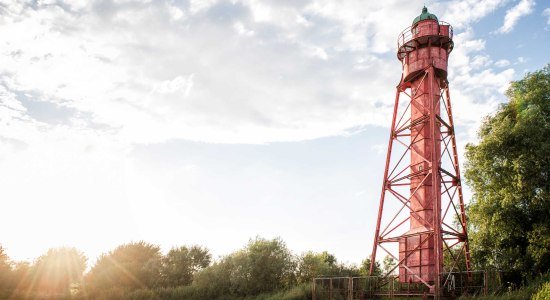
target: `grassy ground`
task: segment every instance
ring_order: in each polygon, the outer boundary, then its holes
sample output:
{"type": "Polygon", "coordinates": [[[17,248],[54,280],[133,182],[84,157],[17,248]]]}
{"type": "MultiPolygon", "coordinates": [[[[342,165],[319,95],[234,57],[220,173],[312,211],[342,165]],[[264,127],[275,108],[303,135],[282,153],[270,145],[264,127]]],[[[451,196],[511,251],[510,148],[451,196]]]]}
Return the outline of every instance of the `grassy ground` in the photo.
{"type": "Polygon", "coordinates": [[[311,284],[303,284],[293,288],[289,290],[268,294],[264,294],[254,297],[253,297],[248,300],[307,300],[312,299],[311,288],[311,284]]]}
{"type": "MultiPolygon", "coordinates": [[[[153,299],[163,300],[198,299],[241,300],[307,300],[312,299],[311,288],[311,284],[303,284],[294,287],[288,290],[245,297],[234,296],[221,293],[217,293],[215,295],[209,295],[203,291],[199,291],[190,286],[174,288],[148,289],[144,289],[132,291],[114,290],[107,290],[93,296],[89,295],[72,296],[68,295],[62,297],[55,295],[16,293],[9,295],[2,295],[0,292],[0,299],[40,299],[44,300],[77,299],[103,299],[107,300],[114,299],[148,300],[153,299]]],[[[506,291],[497,295],[480,296],[472,297],[460,297],[459,300],[483,300],[504,299],[502,300],[515,299],[550,300],[550,274],[532,279],[529,284],[519,289],[506,291]]],[[[422,298],[406,298],[407,300],[420,299],[422,298]]]]}
{"type": "Polygon", "coordinates": [[[529,299],[538,300],[550,300],[550,274],[546,274],[546,275],[538,277],[530,281],[528,285],[515,290],[510,289],[509,291],[502,293],[498,295],[492,295],[473,297],[462,297],[459,299],[464,300],[474,299],[479,300],[491,300],[495,299],[504,300],[529,299]]]}

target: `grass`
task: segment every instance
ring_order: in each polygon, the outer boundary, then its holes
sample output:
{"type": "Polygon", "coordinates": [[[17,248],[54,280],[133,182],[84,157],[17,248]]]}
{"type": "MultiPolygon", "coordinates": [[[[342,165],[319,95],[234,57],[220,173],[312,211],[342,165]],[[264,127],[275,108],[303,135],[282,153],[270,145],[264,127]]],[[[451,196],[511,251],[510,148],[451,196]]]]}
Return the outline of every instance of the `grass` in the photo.
{"type": "Polygon", "coordinates": [[[470,297],[461,297],[458,299],[463,300],[475,299],[478,300],[495,300],[493,299],[504,300],[529,299],[538,300],[550,300],[550,272],[549,274],[543,275],[530,280],[529,284],[518,289],[510,289],[503,293],[493,295],[470,297]]]}

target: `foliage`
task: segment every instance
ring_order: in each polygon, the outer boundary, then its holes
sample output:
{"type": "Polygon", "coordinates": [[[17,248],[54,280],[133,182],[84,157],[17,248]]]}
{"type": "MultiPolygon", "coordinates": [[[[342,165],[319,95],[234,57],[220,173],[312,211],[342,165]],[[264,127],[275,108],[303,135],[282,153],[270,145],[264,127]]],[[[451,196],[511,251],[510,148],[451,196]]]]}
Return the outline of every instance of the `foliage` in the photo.
{"type": "MultiPolygon", "coordinates": [[[[96,295],[93,299],[112,300],[124,299],[137,300],[191,300],[216,299],[225,300],[240,300],[244,299],[249,300],[306,300],[311,299],[312,295],[311,284],[301,284],[288,289],[254,295],[233,295],[223,294],[210,298],[205,297],[194,285],[187,286],[169,287],[153,288],[155,289],[146,288],[131,290],[116,288],[107,289],[96,295]]],[[[35,298],[34,295],[16,294],[16,297],[10,299],[24,299],[35,298]]],[[[72,299],[88,298],[80,296],[72,297],[72,299]]]]}
{"type": "Polygon", "coordinates": [[[367,258],[366,259],[362,261],[361,266],[359,270],[359,275],[362,276],[378,276],[382,274],[382,271],[380,265],[378,261],[376,261],[373,274],[370,274],[371,259],[367,258]]]}
{"type": "Polygon", "coordinates": [[[13,299],[59,299],[70,298],[73,293],[80,287],[87,260],[83,253],[74,248],[63,247],[50,249],[34,261],[33,265],[27,262],[20,262],[12,263],[4,252],[0,246],[0,298],[4,299],[8,298],[13,299]]]}
{"type": "MultiPolygon", "coordinates": [[[[397,262],[392,256],[388,255],[386,255],[383,260],[383,267],[384,273],[388,273],[388,272],[392,271],[397,264],[397,262]]],[[[394,269],[393,272],[393,273],[397,273],[394,269]]]]}
{"type": "Polygon", "coordinates": [[[295,265],[292,254],[283,241],[279,238],[268,240],[259,237],[250,241],[245,249],[240,271],[241,278],[246,279],[246,293],[257,294],[257,293],[268,292],[290,287],[294,282],[294,273],[295,265]]]}
{"type": "Polygon", "coordinates": [[[466,155],[467,161],[465,176],[474,193],[474,199],[469,208],[471,249],[478,268],[494,267],[498,269],[515,270],[521,272],[524,278],[550,270],[550,186],[550,64],[541,70],[527,75],[524,79],[512,83],[507,93],[510,101],[499,108],[495,115],[486,118],[479,132],[480,141],[478,145],[468,144],[466,155]]]}
{"type": "Polygon", "coordinates": [[[86,283],[89,290],[107,289],[112,288],[134,289],[151,287],[155,287],[158,283],[160,276],[161,255],[159,246],[140,241],[126,244],[119,246],[115,249],[107,254],[100,256],[96,263],[92,268],[86,278],[86,283]]]}
{"type": "Polygon", "coordinates": [[[532,300],[550,300],[550,282],[545,282],[541,287],[537,292],[537,293],[533,295],[532,300]]]}
{"type": "Polygon", "coordinates": [[[69,294],[71,285],[80,283],[86,266],[87,259],[83,253],[74,248],[61,247],[48,250],[45,254],[39,257],[30,271],[32,275],[32,289],[44,291],[51,294],[69,294]]]}
{"type": "Polygon", "coordinates": [[[162,258],[161,273],[163,280],[163,285],[172,287],[191,284],[194,274],[210,265],[211,261],[211,255],[207,249],[196,245],[190,247],[182,246],[178,248],[173,248],[162,258]]]}
{"type": "Polygon", "coordinates": [[[206,299],[210,299],[219,297],[225,294],[232,294],[236,292],[235,283],[235,279],[232,274],[236,273],[237,268],[234,262],[233,255],[228,255],[212,265],[197,274],[192,285],[197,289],[197,293],[201,295],[206,299]]]}
{"type": "Polygon", "coordinates": [[[10,276],[11,278],[11,288],[18,288],[19,290],[28,291],[30,290],[33,281],[32,274],[33,269],[30,263],[26,262],[18,262],[13,265],[10,276]]]}
{"type": "Polygon", "coordinates": [[[215,298],[221,295],[229,294],[236,295],[255,295],[274,291],[291,287],[295,282],[294,270],[296,266],[292,255],[282,240],[278,238],[270,240],[263,239],[258,237],[250,241],[244,249],[231,254],[222,259],[203,271],[197,274],[194,284],[205,298],[215,298]]]}
{"type": "Polygon", "coordinates": [[[0,289],[5,289],[10,287],[11,265],[9,258],[5,252],[3,247],[1,245],[0,248],[0,289]]]}
{"type": "MultiPolygon", "coordinates": [[[[298,260],[297,281],[300,283],[310,283],[315,277],[331,277],[340,276],[344,277],[351,276],[369,276],[370,268],[370,259],[363,260],[360,266],[348,265],[338,262],[335,256],[325,251],[320,253],[317,253],[309,251],[302,255],[298,260]]],[[[380,264],[377,262],[375,266],[374,274],[375,276],[381,274],[380,264]]]]}
{"type": "Polygon", "coordinates": [[[460,246],[449,247],[449,251],[444,251],[443,255],[444,261],[444,272],[461,272],[465,271],[466,262],[464,249],[460,246]]]}
{"type": "Polygon", "coordinates": [[[251,300],[307,300],[312,299],[312,289],[311,284],[305,283],[296,286],[288,290],[280,291],[273,293],[262,294],[251,298],[251,300]]]}
{"type": "Polygon", "coordinates": [[[465,300],[469,299],[484,300],[505,300],[528,299],[538,300],[541,299],[550,299],[550,273],[546,274],[529,279],[525,285],[521,286],[516,286],[512,283],[509,282],[507,287],[504,287],[504,290],[495,293],[482,296],[463,296],[458,299],[465,300]]]}
{"type": "MultiPolygon", "coordinates": [[[[0,298],[19,299],[147,299],[186,299],[190,300],[209,299],[231,300],[235,299],[256,300],[270,300],[281,299],[292,300],[311,299],[312,293],[311,279],[301,283],[297,282],[308,276],[315,277],[319,266],[328,270],[330,276],[358,276],[369,273],[370,260],[366,258],[359,267],[338,263],[336,257],[326,252],[317,253],[308,252],[298,257],[294,256],[279,238],[270,240],[257,238],[250,241],[244,248],[219,259],[211,265],[204,267],[211,260],[207,249],[196,246],[174,248],[172,254],[160,255],[159,247],[143,242],[125,244],[102,256],[87,275],[87,284],[84,290],[77,293],[69,293],[61,289],[57,292],[42,285],[33,285],[37,277],[37,269],[47,261],[56,261],[45,258],[60,257],[51,253],[60,252],[59,248],[50,250],[33,264],[25,263],[11,263],[7,255],[3,258],[11,268],[11,282],[17,282],[11,289],[0,290],[0,298]],[[160,284],[158,278],[165,278],[164,267],[159,267],[156,272],[145,273],[151,277],[147,280],[141,279],[141,283],[148,282],[154,284],[124,285],[122,281],[109,281],[109,284],[92,277],[102,273],[94,273],[101,269],[113,271],[113,267],[118,270],[130,271],[135,269],[129,261],[146,266],[149,259],[164,261],[175,253],[182,254],[183,258],[200,257],[198,268],[191,284],[172,286],[160,284]],[[190,255],[193,248],[197,249],[202,254],[190,255]],[[107,258],[112,264],[105,264],[107,258]],[[254,276],[261,278],[259,283],[254,276]]],[[[535,294],[545,295],[548,286],[542,284],[549,281],[550,275],[532,279],[530,285],[517,290],[511,289],[501,296],[505,299],[519,299],[528,298],[535,294]]],[[[394,263],[389,259],[385,259],[386,270],[394,263]]],[[[188,268],[181,268],[182,276],[186,276],[188,268]]],[[[376,273],[381,274],[380,265],[376,263],[376,273]]],[[[138,272],[132,271],[133,278],[140,278],[138,272]]],[[[114,272],[110,276],[122,276],[114,272]]],[[[183,264],[191,260],[182,259],[183,264]]],[[[70,252],[81,253],[74,249],[70,252]]],[[[481,299],[495,299],[489,297],[481,299]]],[[[175,260],[170,261],[177,264],[175,260]]]]}
{"type": "Polygon", "coordinates": [[[330,254],[326,251],[319,253],[315,253],[310,251],[300,256],[298,263],[297,280],[301,283],[307,283],[311,282],[313,278],[317,277],[326,276],[332,276],[338,273],[338,268],[337,261],[334,255],[330,254]]]}

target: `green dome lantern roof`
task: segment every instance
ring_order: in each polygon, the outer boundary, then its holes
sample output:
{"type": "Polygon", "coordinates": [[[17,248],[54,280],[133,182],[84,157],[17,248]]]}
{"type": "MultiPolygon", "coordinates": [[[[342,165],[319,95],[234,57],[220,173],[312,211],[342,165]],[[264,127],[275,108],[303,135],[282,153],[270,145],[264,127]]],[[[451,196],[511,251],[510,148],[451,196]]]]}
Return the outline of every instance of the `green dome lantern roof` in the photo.
{"type": "Polygon", "coordinates": [[[413,20],[412,26],[413,26],[420,21],[425,20],[432,19],[438,21],[438,18],[433,14],[429,13],[427,8],[424,6],[422,10],[422,13],[413,20]]]}

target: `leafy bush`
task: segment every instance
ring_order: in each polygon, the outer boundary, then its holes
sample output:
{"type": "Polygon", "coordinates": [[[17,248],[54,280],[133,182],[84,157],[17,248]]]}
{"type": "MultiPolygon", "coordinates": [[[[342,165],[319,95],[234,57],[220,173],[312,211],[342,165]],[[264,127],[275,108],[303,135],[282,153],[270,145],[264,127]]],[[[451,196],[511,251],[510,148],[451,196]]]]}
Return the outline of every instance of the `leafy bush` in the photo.
{"type": "Polygon", "coordinates": [[[532,300],[550,300],[550,282],[545,282],[540,288],[535,295],[534,294],[532,300]]]}

